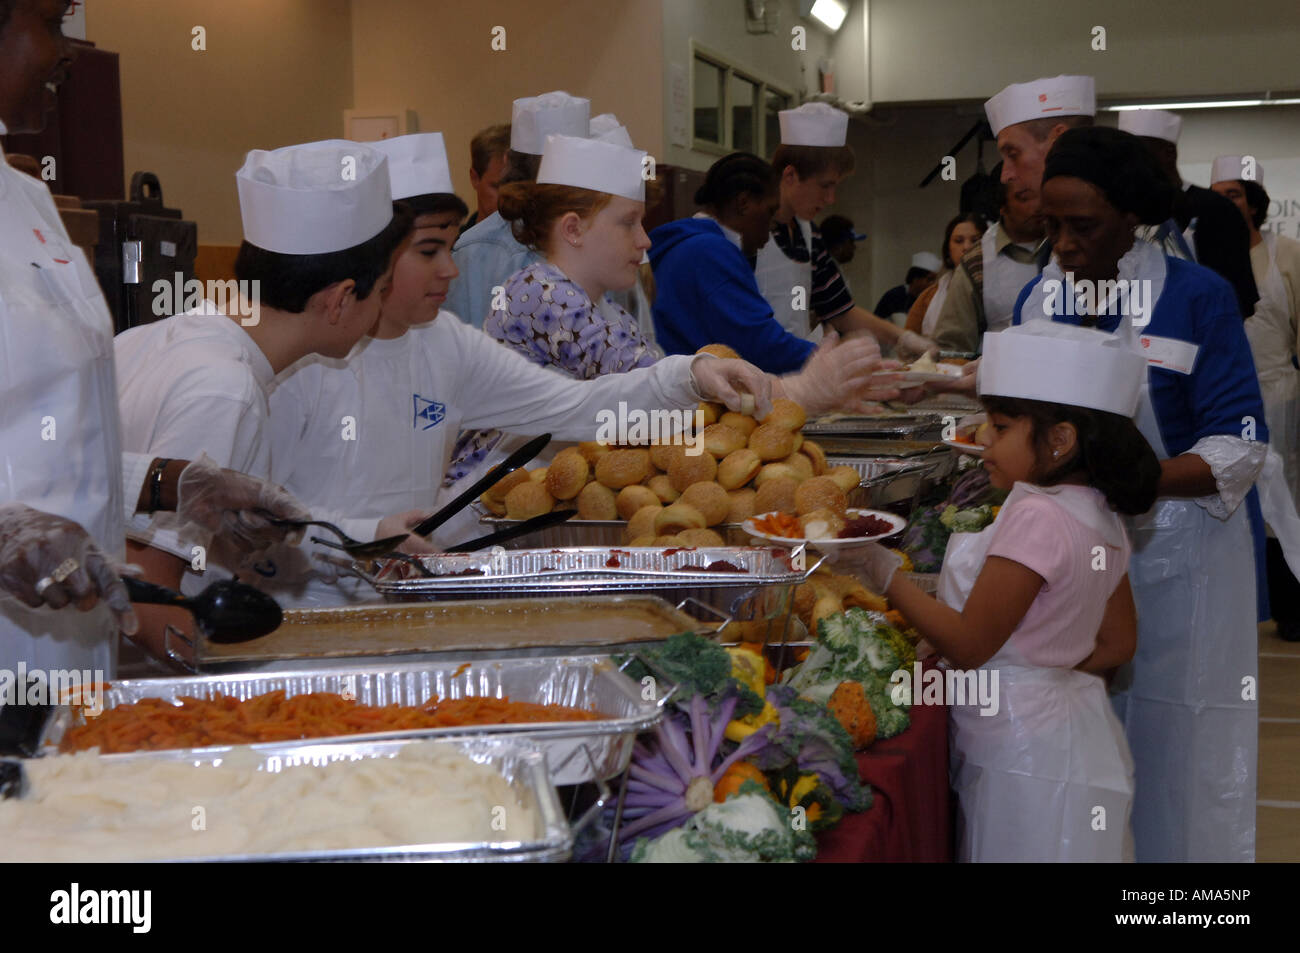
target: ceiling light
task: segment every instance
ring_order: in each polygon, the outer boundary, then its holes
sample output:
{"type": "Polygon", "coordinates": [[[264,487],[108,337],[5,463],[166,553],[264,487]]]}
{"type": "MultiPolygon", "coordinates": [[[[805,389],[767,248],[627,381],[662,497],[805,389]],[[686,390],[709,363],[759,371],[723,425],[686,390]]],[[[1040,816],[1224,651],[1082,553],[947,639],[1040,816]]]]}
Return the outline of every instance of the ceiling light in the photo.
{"type": "Polygon", "coordinates": [[[1300,105],[1300,98],[1276,99],[1223,100],[1191,102],[1127,104],[1102,107],[1106,111],[1129,111],[1143,109],[1177,110],[1211,108],[1251,107],[1279,105],[1300,105]]]}
{"type": "Polygon", "coordinates": [[[810,15],[816,19],[832,31],[838,31],[848,12],[846,5],[838,0],[814,0],[810,15]]]}

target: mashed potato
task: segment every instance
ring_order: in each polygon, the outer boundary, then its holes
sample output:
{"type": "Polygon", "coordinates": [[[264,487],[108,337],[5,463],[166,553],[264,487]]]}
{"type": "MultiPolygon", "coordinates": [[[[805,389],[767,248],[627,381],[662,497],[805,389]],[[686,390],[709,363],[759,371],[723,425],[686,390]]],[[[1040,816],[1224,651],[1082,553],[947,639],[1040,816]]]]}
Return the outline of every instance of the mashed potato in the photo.
{"type": "Polygon", "coordinates": [[[494,767],[479,764],[452,747],[427,742],[405,746],[398,756],[283,767],[278,773],[258,770],[262,757],[244,749],[225,757],[220,765],[144,760],[113,763],[91,751],[27,761],[28,790],[24,798],[0,801],[0,861],[121,861],[449,843],[527,841],[540,837],[538,818],[494,767]]]}

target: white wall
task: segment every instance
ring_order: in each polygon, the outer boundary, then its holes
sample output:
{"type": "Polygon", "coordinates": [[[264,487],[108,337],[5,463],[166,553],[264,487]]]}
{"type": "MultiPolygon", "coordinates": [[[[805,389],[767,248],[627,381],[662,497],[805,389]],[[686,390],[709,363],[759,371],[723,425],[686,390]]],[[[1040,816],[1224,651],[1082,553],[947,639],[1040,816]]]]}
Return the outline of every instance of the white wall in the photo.
{"type": "Polygon", "coordinates": [[[768,0],[781,8],[780,25],[775,34],[750,34],[746,32],[744,0],[662,0],[663,36],[663,84],[662,91],[664,140],[660,161],[702,170],[714,162],[719,155],[674,146],[670,141],[672,98],[671,80],[674,64],[683,68],[689,78],[692,71],[691,40],[721,55],[759,78],[793,91],[797,100],[817,91],[818,60],[829,52],[830,36],[820,27],[799,17],[797,0],[768,0]],[[802,52],[791,48],[791,29],[794,25],[806,27],[807,50],[802,52]]]}

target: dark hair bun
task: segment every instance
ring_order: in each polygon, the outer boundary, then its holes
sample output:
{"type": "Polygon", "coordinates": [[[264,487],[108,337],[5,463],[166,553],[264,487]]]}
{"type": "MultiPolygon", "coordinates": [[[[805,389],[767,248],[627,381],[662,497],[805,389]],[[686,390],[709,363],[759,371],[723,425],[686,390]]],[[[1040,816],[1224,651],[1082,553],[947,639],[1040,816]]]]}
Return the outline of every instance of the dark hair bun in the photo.
{"type": "Polygon", "coordinates": [[[1142,224],[1159,225],[1171,216],[1176,190],[1152,155],[1137,136],[1108,127],[1092,126],[1069,129],[1057,138],[1046,158],[1042,179],[1044,183],[1056,176],[1075,177],[1094,184],[1117,210],[1134,214],[1142,224]]]}
{"type": "Polygon", "coordinates": [[[777,176],[771,165],[752,153],[735,152],[721,158],[710,167],[703,183],[695,193],[696,205],[718,208],[725,207],[741,194],[764,196],[776,188],[777,176]]]}

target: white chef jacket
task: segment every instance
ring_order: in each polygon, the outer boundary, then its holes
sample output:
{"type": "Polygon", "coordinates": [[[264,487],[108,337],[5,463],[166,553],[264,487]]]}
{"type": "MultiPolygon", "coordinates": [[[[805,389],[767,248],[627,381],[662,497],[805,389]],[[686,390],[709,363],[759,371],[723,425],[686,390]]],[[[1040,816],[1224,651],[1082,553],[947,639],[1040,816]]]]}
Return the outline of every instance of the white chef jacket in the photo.
{"type": "MultiPolygon", "coordinates": [[[[700,400],[689,371],[693,356],[671,356],[649,367],[581,382],[534,364],[443,309],[438,318],[393,340],[364,339],[345,362],[309,357],[281,376],[271,396],[272,478],[309,506],[315,515],[336,521],[352,537],[371,539],[381,517],[413,509],[434,509],[459,430],[497,427],[523,436],[551,432],[557,440],[592,440],[598,435],[600,411],[617,412],[621,401],[631,409],[690,409],[700,400]]],[[[286,604],[332,605],[375,598],[373,590],[345,577],[335,582],[293,583],[290,592],[271,591],[286,604]]],[[[435,538],[435,545],[464,541],[435,538]]]]}
{"type": "MultiPolygon", "coordinates": [[[[9,166],[0,148],[0,502],[16,501],[76,521],[114,558],[122,558],[125,507],[110,316],[101,291],[83,252],[72,243],[45,184],[9,166]]],[[[113,678],[116,665],[116,629],[109,611],[101,605],[90,612],[31,610],[13,598],[0,598],[0,668],[15,673],[20,661],[30,669],[89,669],[113,678]]]]}
{"type": "MultiPolygon", "coordinates": [[[[124,449],[152,457],[197,460],[204,452],[219,465],[264,479],[270,476],[270,444],[266,436],[269,413],[267,394],[275,375],[265,355],[239,324],[206,301],[201,308],[123,332],[114,341],[118,371],[118,387],[124,449]]],[[[210,546],[212,540],[192,527],[183,532],[172,514],[138,514],[128,519],[128,537],[190,561],[194,545],[210,546]]],[[[215,579],[187,570],[181,589],[193,594],[215,579]]]]}

